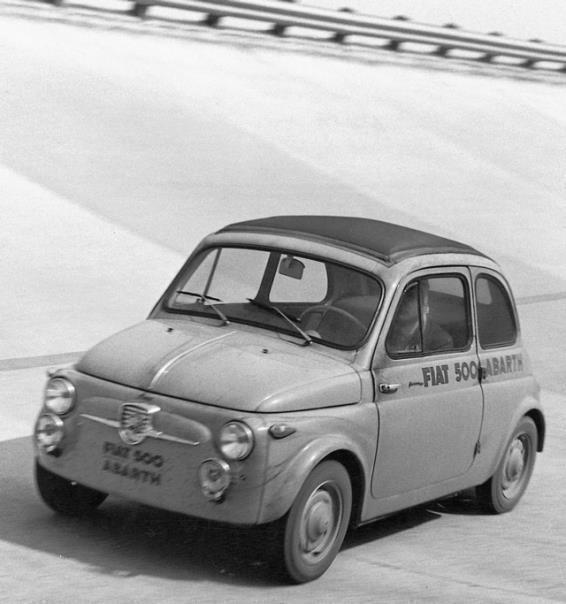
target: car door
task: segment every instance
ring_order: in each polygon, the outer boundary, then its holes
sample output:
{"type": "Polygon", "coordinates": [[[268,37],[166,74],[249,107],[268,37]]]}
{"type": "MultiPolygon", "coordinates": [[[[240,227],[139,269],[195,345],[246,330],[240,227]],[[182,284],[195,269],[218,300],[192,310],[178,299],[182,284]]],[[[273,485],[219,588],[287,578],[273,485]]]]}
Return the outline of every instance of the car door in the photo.
{"type": "Polygon", "coordinates": [[[400,283],[380,340],[373,365],[379,420],[378,444],[372,482],[372,495],[377,498],[394,497],[465,474],[473,462],[482,425],[483,397],[478,378],[479,364],[473,333],[469,269],[460,267],[419,271],[400,283]]]}

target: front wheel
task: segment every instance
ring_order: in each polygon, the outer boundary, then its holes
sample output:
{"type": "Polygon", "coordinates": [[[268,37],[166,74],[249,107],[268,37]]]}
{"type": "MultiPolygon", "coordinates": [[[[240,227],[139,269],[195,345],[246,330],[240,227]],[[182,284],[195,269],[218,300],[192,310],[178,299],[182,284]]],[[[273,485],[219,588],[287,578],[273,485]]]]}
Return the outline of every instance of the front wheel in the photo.
{"type": "Polygon", "coordinates": [[[322,463],[314,469],[305,482],[285,519],[283,542],[283,554],[286,574],[294,583],[302,583],[315,579],[324,573],[332,563],[342,544],[349,522],[352,504],[352,490],[350,478],[344,467],[336,461],[330,460],[322,463]]]}
{"type": "Polygon", "coordinates": [[[523,417],[515,429],[506,447],[502,458],[497,469],[491,478],[477,489],[480,501],[487,510],[492,513],[504,513],[513,509],[519,501],[527,487],[533,470],[538,440],[538,433],[534,421],[528,417],[523,417]]]}
{"type": "Polygon", "coordinates": [[[107,494],[90,488],[73,481],[70,481],[57,475],[44,468],[36,460],[35,472],[36,484],[40,495],[43,500],[50,508],[59,513],[72,516],[78,516],[87,514],[97,508],[106,498],[107,494]]]}

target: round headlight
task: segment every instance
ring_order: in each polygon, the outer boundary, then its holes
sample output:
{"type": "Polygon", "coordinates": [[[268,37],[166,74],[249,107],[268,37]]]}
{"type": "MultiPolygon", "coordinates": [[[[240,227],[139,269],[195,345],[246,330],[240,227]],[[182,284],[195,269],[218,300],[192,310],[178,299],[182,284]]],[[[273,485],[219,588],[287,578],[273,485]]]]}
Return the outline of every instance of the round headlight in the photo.
{"type": "Polygon", "coordinates": [[[76,390],[73,384],[67,379],[60,377],[55,377],[48,380],[45,390],[44,405],[53,413],[60,415],[67,413],[74,406],[76,390]]]}
{"type": "Polygon", "coordinates": [[[219,446],[220,450],[225,457],[230,460],[242,460],[249,456],[254,446],[254,439],[252,430],[247,425],[242,422],[232,421],[223,426],[219,438],[219,446]]]}
{"type": "Polygon", "coordinates": [[[63,422],[58,416],[51,414],[43,414],[38,417],[35,427],[35,437],[37,445],[49,453],[55,450],[61,441],[64,435],[64,427],[63,422]]]}

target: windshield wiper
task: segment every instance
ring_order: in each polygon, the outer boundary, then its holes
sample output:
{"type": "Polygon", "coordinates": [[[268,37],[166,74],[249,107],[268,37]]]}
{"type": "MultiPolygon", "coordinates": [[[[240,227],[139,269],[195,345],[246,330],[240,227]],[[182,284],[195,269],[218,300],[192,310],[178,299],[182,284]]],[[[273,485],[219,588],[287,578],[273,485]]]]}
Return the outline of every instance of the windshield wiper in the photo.
{"type": "Polygon", "coordinates": [[[178,291],[175,293],[189,295],[193,296],[197,298],[197,303],[200,303],[204,306],[212,308],[223,322],[224,325],[229,325],[230,322],[225,314],[214,304],[210,301],[221,302],[223,301],[216,297],[211,296],[207,294],[200,293],[183,290],[176,290],[178,291]]]}
{"type": "Polygon", "coordinates": [[[177,290],[176,293],[184,294],[189,295],[196,297],[200,299],[200,301],[207,301],[214,300],[212,301],[222,302],[221,298],[214,297],[207,294],[183,290],[177,290]]]}
{"type": "Polygon", "coordinates": [[[248,298],[247,299],[249,302],[261,308],[275,313],[282,317],[285,321],[295,329],[305,340],[304,345],[312,344],[312,338],[302,329],[297,325],[291,317],[287,315],[277,307],[267,302],[261,301],[256,299],[248,298]]]}

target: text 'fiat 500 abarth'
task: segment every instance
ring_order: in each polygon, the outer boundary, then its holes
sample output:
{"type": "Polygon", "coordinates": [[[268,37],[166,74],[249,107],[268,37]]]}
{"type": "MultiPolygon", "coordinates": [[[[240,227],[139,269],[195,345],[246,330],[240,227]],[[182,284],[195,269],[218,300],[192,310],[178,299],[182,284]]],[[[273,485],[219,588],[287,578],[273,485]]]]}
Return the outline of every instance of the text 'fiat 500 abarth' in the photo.
{"type": "Polygon", "coordinates": [[[232,224],[202,240],[145,321],[108,338],[84,354],[75,365],[50,372],[43,404],[35,425],[36,479],[41,498],[54,510],[68,515],[92,511],[110,494],[194,517],[244,526],[261,525],[277,526],[277,558],[290,581],[305,582],[320,576],[334,560],[349,526],[356,526],[408,507],[473,488],[485,508],[498,514],[513,509],[527,487],[537,452],[543,448],[545,423],[509,286],[496,263],[468,245],[400,226],[361,218],[320,216],[280,216],[232,224]]]}

